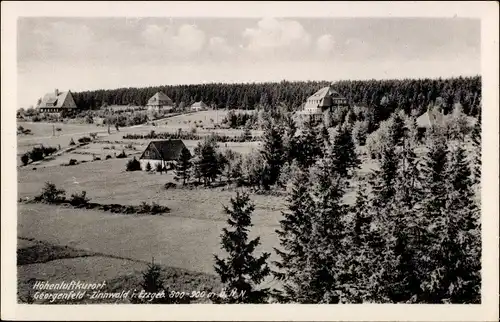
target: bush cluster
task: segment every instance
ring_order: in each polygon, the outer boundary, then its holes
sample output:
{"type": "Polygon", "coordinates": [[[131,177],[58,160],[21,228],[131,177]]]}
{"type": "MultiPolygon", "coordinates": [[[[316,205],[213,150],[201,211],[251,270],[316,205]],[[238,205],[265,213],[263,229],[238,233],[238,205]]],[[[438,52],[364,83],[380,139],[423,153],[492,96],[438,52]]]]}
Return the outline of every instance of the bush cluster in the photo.
{"type": "Polygon", "coordinates": [[[42,145],[42,146],[38,147],[34,147],[32,150],[25,153],[21,156],[21,160],[23,164],[24,165],[28,164],[30,159],[33,162],[42,160],[46,157],[52,154],[57,151],[57,148],[53,147],[46,147],[42,145]]]}
{"type": "MultiPolygon", "coordinates": [[[[204,136],[189,132],[185,132],[169,133],[167,132],[157,133],[153,131],[149,134],[144,135],[138,134],[128,134],[123,136],[122,138],[131,140],[146,139],[170,139],[193,140],[200,140],[204,138],[204,136]]],[[[259,141],[262,139],[258,136],[253,137],[247,133],[245,133],[240,136],[231,136],[214,133],[210,135],[216,140],[214,141],[223,143],[230,142],[252,142],[259,141]]]]}

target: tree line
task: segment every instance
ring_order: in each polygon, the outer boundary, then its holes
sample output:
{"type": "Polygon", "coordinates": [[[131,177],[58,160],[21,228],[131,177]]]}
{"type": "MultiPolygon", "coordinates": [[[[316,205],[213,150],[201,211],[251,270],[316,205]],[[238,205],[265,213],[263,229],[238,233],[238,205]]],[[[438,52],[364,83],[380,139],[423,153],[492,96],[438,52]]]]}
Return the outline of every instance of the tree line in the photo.
{"type": "MultiPolygon", "coordinates": [[[[322,87],[328,86],[331,82],[323,81],[283,81],[278,83],[265,83],[231,84],[221,83],[190,85],[177,85],[134,88],[124,88],[109,90],[99,90],[75,92],[73,96],[78,107],[82,109],[97,109],[107,105],[126,105],[130,104],[142,106],[146,105],[148,99],[161,90],[172,99],[177,106],[188,106],[193,103],[201,100],[213,108],[244,109],[271,109],[283,104],[289,111],[298,110],[309,96],[322,87]]],[[[467,115],[477,115],[480,109],[481,95],[481,76],[440,79],[365,80],[358,81],[346,80],[333,83],[333,88],[348,99],[352,105],[359,105],[376,108],[382,118],[386,118],[398,107],[405,110],[409,115],[411,111],[423,112],[427,106],[437,104],[443,105],[446,114],[455,103],[461,103],[467,115]]]]}

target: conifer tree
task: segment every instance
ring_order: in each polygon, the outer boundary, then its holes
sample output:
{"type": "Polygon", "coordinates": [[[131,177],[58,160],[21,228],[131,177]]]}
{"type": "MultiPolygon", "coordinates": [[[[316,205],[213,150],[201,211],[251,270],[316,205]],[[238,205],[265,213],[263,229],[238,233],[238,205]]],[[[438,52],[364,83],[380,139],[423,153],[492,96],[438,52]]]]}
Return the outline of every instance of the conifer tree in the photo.
{"type": "Polygon", "coordinates": [[[473,128],[471,136],[474,150],[473,151],[473,169],[474,183],[478,184],[481,180],[481,168],[482,164],[481,157],[482,154],[481,149],[481,113],[479,113],[478,118],[473,128]]]}
{"type": "Polygon", "coordinates": [[[296,135],[297,131],[297,127],[293,119],[291,114],[287,114],[284,119],[284,137],[283,142],[284,148],[285,160],[290,164],[296,157],[298,145],[297,144],[297,139],[296,135]]]}
{"type": "Polygon", "coordinates": [[[150,172],[152,170],[152,166],[151,166],[150,162],[147,162],[145,167],[145,171],[148,172],[150,172]]]}
{"type": "Polygon", "coordinates": [[[318,137],[318,144],[321,148],[322,152],[321,151],[321,156],[325,155],[327,150],[329,149],[331,145],[330,138],[330,134],[329,134],[327,126],[323,123],[322,123],[319,130],[318,137]]]}
{"type": "Polygon", "coordinates": [[[446,199],[439,213],[434,209],[431,225],[432,230],[430,247],[426,247],[426,254],[428,259],[425,263],[428,268],[422,285],[424,292],[423,301],[430,303],[479,303],[480,299],[481,267],[481,246],[479,209],[475,200],[470,177],[470,169],[466,158],[465,151],[460,145],[450,151],[450,156],[446,165],[445,175],[446,199]]]}
{"type": "Polygon", "coordinates": [[[381,280],[376,278],[382,267],[381,263],[384,240],[376,229],[374,224],[380,215],[372,211],[368,194],[366,182],[361,181],[357,189],[355,202],[349,209],[353,219],[348,231],[349,236],[347,242],[348,246],[347,255],[345,258],[346,276],[344,283],[351,286],[347,289],[345,296],[350,303],[360,303],[364,301],[378,301],[380,294],[380,288],[381,280]]]}
{"type": "Polygon", "coordinates": [[[182,180],[183,184],[184,185],[189,178],[190,176],[190,170],[192,165],[191,160],[191,155],[189,151],[185,146],[181,151],[179,158],[175,167],[175,178],[178,180],[182,180]]]}
{"type": "Polygon", "coordinates": [[[280,171],[284,163],[284,149],[282,137],[282,130],[273,122],[271,121],[266,123],[264,130],[262,148],[261,152],[264,158],[266,166],[266,180],[263,181],[264,188],[267,189],[272,185],[276,183],[279,177],[280,171]]]}
{"type": "Polygon", "coordinates": [[[153,293],[158,295],[153,298],[149,298],[136,296],[131,298],[131,302],[134,304],[186,304],[191,301],[187,298],[182,299],[178,298],[171,298],[169,295],[170,292],[168,288],[164,286],[161,267],[152,260],[152,262],[148,266],[146,270],[142,274],[142,280],[140,286],[143,291],[147,293],[153,294],[153,293]]]}
{"type": "Polygon", "coordinates": [[[319,156],[321,156],[322,152],[321,147],[318,140],[318,134],[313,122],[310,120],[306,120],[304,124],[297,142],[298,147],[296,155],[296,159],[299,165],[304,168],[307,168],[314,164],[319,156]]]}
{"type": "Polygon", "coordinates": [[[319,160],[313,169],[315,185],[312,192],[315,202],[315,215],[313,220],[312,231],[308,248],[307,263],[300,276],[303,287],[301,291],[305,303],[338,303],[347,301],[345,295],[349,293],[343,281],[346,279],[347,251],[345,240],[347,236],[347,228],[344,223],[348,212],[348,207],[342,201],[348,182],[347,178],[335,170],[335,165],[338,164],[337,155],[330,150],[326,156],[319,160]]]}
{"type": "Polygon", "coordinates": [[[196,169],[204,180],[205,185],[208,185],[215,180],[220,170],[218,163],[217,150],[217,144],[214,138],[208,136],[206,139],[199,143],[195,149],[195,153],[198,157],[198,161],[196,165],[196,169]]]}
{"type": "Polygon", "coordinates": [[[404,119],[401,114],[403,113],[401,111],[397,111],[393,113],[391,118],[392,122],[390,124],[390,130],[391,138],[396,145],[400,145],[402,140],[404,136],[404,127],[405,129],[404,119]]]}
{"type": "Polygon", "coordinates": [[[162,163],[164,162],[158,162],[157,164],[156,162],[155,168],[156,172],[160,173],[161,174],[163,173],[164,167],[162,163]]]}
{"type": "Polygon", "coordinates": [[[274,249],[282,260],[275,263],[279,270],[274,274],[284,282],[284,292],[282,300],[286,302],[307,302],[307,298],[303,291],[303,271],[307,264],[309,240],[312,230],[312,222],[314,217],[315,207],[309,189],[309,173],[299,168],[292,176],[291,188],[287,197],[288,210],[282,213],[284,218],[280,222],[280,229],[276,231],[280,240],[281,249],[274,249]]]}
{"type": "Polygon", "coordinates": [[[427,144],[428,150],[424,159],[424,163],[422,169],[424,181],[423,182],[423,188],[426,195],[426,208],[428,212],[438,211],[443,208],[446,198],[446,172],[448,155],[447,151],[445,138],[440,133],[429,136],[427,144]]]}
{"type": "Polygon", "coordinates": [[[344,176],[349,179],[352,175],[354,170],[359,167],[360,161],[356,153],[354,142],[353,143],[351,128],[348,123],[345,123],[341,126],[340,126],[338,131],[334,138],[333,142],[330,148],[331,157],[332,165],[335,171],[341,176],[344,176]]]}
{"type": "Polygon", "coordinates": [[[226,289],[230,292],[234,290],[238,296],[229,296],[225,298],[220,298],[221,303],[266,303],[269,295],[269,290],[264,288],[258,288],[259,284],[270,274],[270,270],[266,262],[271,254],[265,253],[258,257],[253,254],[257,246],[260,246],[260,236],[250,241],[248,235],[249,229],[252,225],[251,221],[251,217],[254,207],[249,198],[248,194],[237,192],[236,197],[230,199],[231,207],[224,206],[224,210],[229,216],[227,222],[229,227],[222,229],[221,240],[222,249],[226,251],[228,255],[224,260],[215,255],[215,265],[214,267],[226,289]]]}
{"type": "Polygon", "coordinates": [[[372,173],[370,182],[374,196],[374,206],[376,207],[386,205],[396,193],[394,184],[397,176],[398,158],[394,145],[391,146],[390,143],[385,143],[381,150],[380,165],[380,169],[374,170],[372,173]]]}

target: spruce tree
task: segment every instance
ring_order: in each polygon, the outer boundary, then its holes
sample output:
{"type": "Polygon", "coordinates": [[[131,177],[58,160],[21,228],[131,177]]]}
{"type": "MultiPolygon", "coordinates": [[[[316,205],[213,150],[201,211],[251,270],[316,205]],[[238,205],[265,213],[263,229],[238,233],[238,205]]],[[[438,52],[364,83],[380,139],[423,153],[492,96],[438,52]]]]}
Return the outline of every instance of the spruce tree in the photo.
{"type": "Polygon", "coordinates": [[[307,297],[303,290],[303,271],[307,264],[309,240],[311,236],[313,220],[315,211],[314,203],[310,194],[309,187],[309,173],[299,168],[295,173],[292,174],[291,187],[287,197],[288,210],[283,213],[283,218],[280,222],[280,229],[276,231],[280,240],[281,249],[274,249],[281,259],[276,264],[278,271],[274,273],[279,279],[283,281],[284,293],[282,297],[282,301],[287,302],[307,302],[307,297]]]}
{"type": "Polygon", "coordinates": [[[293,118],[291,114],[287,114],[284,120],[284,137],[283,142],[284,148],[285,160],[290,164],[296,157],[298,147],[296,134],[297,132],[297,127],[293,118]]]}
{"type": "Polygon", "coordinates": [[[330,152],[320,160],[314,168],[315,175],[314,179],[315,183],[313,190],[313,194],[315,201],[315,212],[309,246],[307,264],[301,275],[304,287],[302,291],[307,303],[340,303],[346,300],[344,295],[348,293],[343,282],[346,277],[346,263],[345,259],[348,255],[345,240],[347,236],[347,229],[344,223],[349,209],[342,201],[347,185],[347,179],[334,170],[337,162],[335,154],[330,152]]]}
{"type": "Polygon", "coordinates": [[[145,167],[145,171],[148,172],[150,172],[152,170],[152,166],[151,166],[150,162],[147,162],[145,167]]]}
{"type": "Polygon", "coordinates": [[[481,168],[482,164],[481,157],[482,154],[481,149],[481,126],[482,128],[481,119],[481,113],[479,113],[478,118],[475,124],[471,135],[473,146],[473,169],[474,183],[479,184],[481,180],[481,168]]]}
{"type": "Polygon", "coordinates": [[[277,182],[282,167],[284,163],[284,149],[282,137],[282,130],[272,121],[270,121],[265,124],[264,130],[262,148],[261,152],[264,158],[266,166],[266,180],[263,181],[264,188],[269,190],[269,187],[277,182]]]}
{"type": "Polygon", "coordinates": [[[424,181],[423,182],[423,188],[426,195],[426,208],[428,212],[439,211],[443,208],[446,198],[446,172],[448,156],[448,153],[444,136],[440,134],[436,134],[429,137],[426,145],[428,150],[424,158],[424,161],[422,169],[424,181]]]}
{"type": "Polygon", "coordinates": [[[147,293],[153,293],[158,295],[152,299],[147,297],[140,298],[139,296],[131,298],[131,303],[136,304],[186,304],[191,301],[187,298],[182,299],[178,298],[171,298],[169,295],[170,291],[164,284],[161,267],[152,260],[152,261],[148,266],[146,270],[142,274],[142,280],[140,286],[143,291],[147,293]]]}
{"type": "Polygon", "coordinates": [[[375,208],[382,207],[390,202],[396,192],[394,184],[397,175],[398,157],[394,145],[391,146],[390,143],[386,143],[381,150],[380,165],[379,169],[374,170],[371,174],[370,182],[374,196],[373,200],[375,208]]]}
{"type": "Polygon", "coordinates": [[[345,296],[350,303],[361,303],[365,301],[377,301],[380,297],[380,284],[383,284],[378,276],[383,266],[381,265],[382,253],[384,246],[383,239],[380,235],[376,224],[381,215],[371,210],[370,203],[366,182],[361,181],[357,189],[355,202],[349,209],[352,219],[352,221],[348,230],[347,251],[348,256],[345,257],[346,276],[344,282],[347,285],[351,285],[346,290],[345,296]]]}
{"type": "Polygon", "coordinates": [[[260,236],[250,241],[248,235],[249,229],[252,225],[251,220],[251,215],[254,210],[254,206],[248,195],[249,194],[237,192],[236,197],[230,199],[231,207],[224,206],[225,211],[229,217],[227,221],[229,226],[222,229],[221,240],[222,249],[228,254],[227,258],[222,259],[215,255],[215,269],[219,276],[227,292],[235,291],[237,296],[231,296],[217,299],[222,303],[266,303],[269,296],[269,290],[264,288],[258,288],[259,284],[271,273],[267,263],[270,253],[264,253],[258,257],[253,254],[257,246],[260,246],[260,236]]]}
{"type": "Polygon", "coordinates": [[[197,169],[204,180],[205,185],[208,185],[215,180],[218,174],[220,169],[219,169],[217,153],[217,144],[214,138],[208,137],[197,145],[195,149],[195,154],[198,156],[197,169]]]}
{"type": "Polygon", "coordinates": [[[349,179],[352,175],[354,170],[359,169],[360,161],[356,153],[355,146],[352,137],[351,127],[348,123],[344,123],[339,129],[334,138],[333,142],[330,147],[330,150],[333,169],[336,172],[341,176],[343,176],[349,179]]]}
{"type": "Polygon", "coordinates": [[[316,128],[311,120],[306,120],[297,141],[298,148],[296,152],[296,159],[299,165],[304,168],[307,168],[314,164],[318,158],[322,155],[322,148],[318,140],[318,133],[316,128]]]}
{"type": "Polygon", "coordinates": [[[321,156],[325,155],[327,153],[326,151],[330,148],[331,144],[330,139],[330,135],[328,131],[328,129],[324,122],[323,122],[320,127],[318,132],[318,144],[321,148],[322,151],[321,156]]]}
{"type": "Polygon", "coordinates": [[[460,145],[451,149],[446,167],[444,184],[446,191],[446,196],[439,213],[434,209],[431,225],[432,233],[430,247],[426,247],[426,254],[428,259],[425,264],[428,269],[425,275],[427,277],[422,284],[425,293],[423,299],[427,303],[480,303],[481,261],[480,212],[472,188],[472,182],[470,178],[470,169],[466,158],[465,151],[460,145]]]}
{"type": "Polygon", "coordinates": [[[183,184],[184,186],[185,184],[188,179],[189,181],[190,174],[190,170],[192,165],[191,162],[191,155],[189,151],[185,146],[181,151],[179,158],[175,167],[175,178],[178,180],[182,180],[183,184]]]}
{"type": "Polygon", "coordinates": [[[395,145],[400,145],[404,136],[405,126],[404,119],[402,115],[402,111],[396,111],[391,115],[390,132],[391,138],[395,145]]]}

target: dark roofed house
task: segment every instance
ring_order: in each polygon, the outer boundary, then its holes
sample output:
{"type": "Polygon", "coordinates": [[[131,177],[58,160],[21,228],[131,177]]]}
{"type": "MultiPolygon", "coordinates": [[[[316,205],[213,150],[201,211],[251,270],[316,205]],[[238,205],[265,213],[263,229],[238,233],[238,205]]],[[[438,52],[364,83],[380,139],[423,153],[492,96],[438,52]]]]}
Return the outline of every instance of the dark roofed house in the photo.
{"type": "Polygon", "coordinates": [[[307,119],[319,121],[323,119],[325,113],[332,112],[334,108],[340,107],[344,107],[349,106],[347,99],[334,90],[332,85],[329,85],[320,89],[308,98],[302,109],[299,114],[303,119],[307,119]]]}
{"type": "Polygon", "coordinates": [[[154,169],[158,162],[164,166],[169,166],[175,164],[179,158],[182,150],[186,147],[182,140],[178,139],[171,140],[165,140],[151,141],[143,152],[139,159],[139,160],[143,169],[148,161],[154,169]]]}
{"type": "Polygon", "coordinates": [[[49,93],[45,95],[42,99],[40,103],[37,107],[42,113],[57,113],[59,114],[64,111],[76,110],[77,108],[76,104],[70,91],[64,92],[59,92],[57,88],[53,93],[49,93]]]}
{"type": "Polygon", "coordinates": [[[208,106],[202,101],[198,101],[200,102],[196,102],[191,105],[191,110],[194,111],[199,111],[208,109],[208,106]]]}
{"type": "Polygon", "coordinates": [[[150,110],[157,110],[155,111],[164,110],[169,110],[173,109],[173,101],[167,95],[162,92],[158,92],[150,98],[147,103],[146,107],[150,110]]]}

